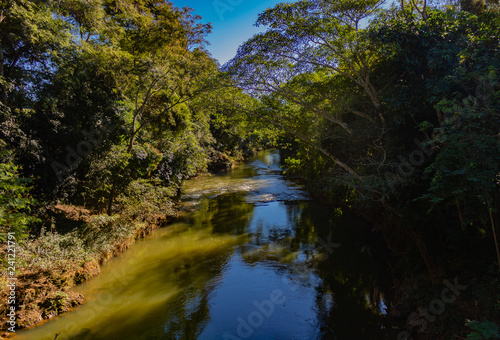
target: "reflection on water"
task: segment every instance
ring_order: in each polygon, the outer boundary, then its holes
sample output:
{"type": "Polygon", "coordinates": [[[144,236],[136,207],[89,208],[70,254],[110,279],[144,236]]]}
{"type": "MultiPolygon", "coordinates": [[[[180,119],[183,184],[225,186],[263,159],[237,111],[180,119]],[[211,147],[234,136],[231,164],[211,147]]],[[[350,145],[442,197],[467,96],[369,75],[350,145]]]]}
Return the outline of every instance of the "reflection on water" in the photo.
{"type": "Polygon", "coordinates": [[[370,232],[363,221],[349,215],[337,216],[329,209],[309,200],[308,195],[298,186],[282,179],[279,165],[279,153],[269,151],[260,154],[252,163],[237,167],[226,175],[208,175],[187,181],[182,206],[183,213],[177,222],[156,232],[131,247],[127,252],[103,266],[101,275],[87,283],[75,288],[87,297],[86,304],[41,326],[20,332],[16,339],[53,340],[56,333],[61,333],[57,340],[72,339],[365,339],[385,339],[393,336],[390,327],[386,325],[384,293],[389,284],[385,266],[387,255],[378,238],[370,232]]]}

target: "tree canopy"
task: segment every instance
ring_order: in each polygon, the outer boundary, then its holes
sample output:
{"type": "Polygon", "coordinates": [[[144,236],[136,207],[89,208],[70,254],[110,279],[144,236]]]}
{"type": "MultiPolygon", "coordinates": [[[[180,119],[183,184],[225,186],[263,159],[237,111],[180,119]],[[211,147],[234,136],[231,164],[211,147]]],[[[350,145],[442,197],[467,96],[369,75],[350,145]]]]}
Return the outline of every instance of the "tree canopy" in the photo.
{"type": "Polygon", "coordinates": [[[293,140],[287,161],[288,174],[306,178],[326,196],[350,206],[364,207],[367,216],[381,210],[387,212],[392,224],[403,224],[403,229],[389,234],[408,234],[410,242],[417,247],[432,277],[438,278],[440,270],[425,243],[425,235],[433,234],[441,239],[452,238],[471,227],[480,232],[486,228],[497,249],[496,226],[499,162],[498,136],[499,82],[498,25],[500,17],[495,4],[485,4],[480,13],[470,9],[466,3],[449,6],[404,1],[390,7],[378,1],[324,1],[306,0],[280,4],[260,14],[256,24],[266,26],[268,30],[253,37],[241,46],[236,57],[224,67],[237,84],[261,102],[254,112],[259,119],[270,122],[281,129],[293,140]],[[433,229],[434,221],[447,219],[446,228],[433,229]],[[453,223],[463,227],[454,229],[453,223]],[[475,208],[465,211],[464,206],[475,208]]]}

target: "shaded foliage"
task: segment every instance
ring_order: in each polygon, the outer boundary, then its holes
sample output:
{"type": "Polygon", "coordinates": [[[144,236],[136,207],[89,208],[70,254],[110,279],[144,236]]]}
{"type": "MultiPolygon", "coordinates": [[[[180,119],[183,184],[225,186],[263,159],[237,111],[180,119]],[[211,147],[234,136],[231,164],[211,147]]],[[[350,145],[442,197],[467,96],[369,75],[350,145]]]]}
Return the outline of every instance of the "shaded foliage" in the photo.
{"type": "MultiPolygon", "coordinates": [[[[226,65],[226,70],[238,84],[260,101],[254,116],[282,130],[286,172],[290,176],[303,179],[319,196],[340,205],[353,207],[374,222],[396,254],[411,256],[402,261],[436,283],[451,275],[474,277],[486,274],[497,277],[488,270],[496,261],[500,267],[499,243],[497,238],[500,152],[498,145],[499,119],[499,56],[498,44],[500,16],[495,4],[473,9],[462,3],[462,8],[424,2],[403,1],[397,6],[382,8],[380,2],[338,1],[315,1],[311,0],[279,5],[261,14],[257,24],[267,25],[267,31],[254,37],[241,46],[236,57],[226,65]]],[[[484,300],[481,306],[485,314],[492,307],[484,300]]],[[[498,309],[487,317],[498,318],[498,309]]]]}

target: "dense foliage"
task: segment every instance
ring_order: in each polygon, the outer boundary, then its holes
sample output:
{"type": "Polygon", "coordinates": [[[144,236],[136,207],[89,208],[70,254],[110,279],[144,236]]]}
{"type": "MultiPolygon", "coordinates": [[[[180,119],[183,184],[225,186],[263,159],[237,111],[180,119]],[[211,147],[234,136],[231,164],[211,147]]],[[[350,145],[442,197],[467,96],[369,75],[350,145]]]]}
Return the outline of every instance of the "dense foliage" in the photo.
{"type": "MultiPolygon", "coordinates": [[[[500,15],[497,4],[465,1],[457,5],[409,1],[390,6],[378,0],[347,1],[302,0],[292,3],[283,3],[262,13],[256,24],[267,26],[267,31],[257,35],[241,46],[236,57],[224,68],[241,87],[260,100],[260,106],[253,112],[260,120],[272,123],[286,133],[283,143],[287,175],[305,179],[318,195],[343,206],[354,207],[377,225],[395,254],[405,256],[397,262],[398,273],[426,273],[428,280],[437,283],[456,274],[477,282],[492,295],[492,301],[481,304],[481,317],[498,320],[500,291],[496,284],[500,262],[498,247],[500,149],[499,145],[500,117],[500,15]]],[[[482,293],[471,293],[476,302],[482,293]]]]}
{"type": "MultiPolygon", "coordinates": [[[[13,157],[5,165],[8,176],[19,176],[32,179],[33,187],[31,192],[44,206],[56,202],[81,205],[112,215],[124,202],[123,196],[135,197],[142,194],[145,188],[165,186],[172,198],[183,179],[206,169],[210,151],[221,150],[229,157],[236,157],[239,148],[227,148],[233,141],[215,140],[211,132],[218,128],[220,134],[229,129],[221,125],[218,117],[224,114],[225,106],[216,108],[206,102],[217,93],[221,94],[224,82],[219,78],[217,64],[205,49],[205,37],[211,30],[210,24],[201,24],[188,8],[178,9],[170,2],[142,1],[20,1],[2,2],[0,21],[0,39],[1,139],[13,157]]],[[[248,101],[240,91],[233,91],[232,100],[248,101]]],[[[243,131],[234,131],[239,141],[244,140],[243,131]]],[[[23,191],[24,198],[28,200],[27,192],[23,191]]]]}
{"type": "MultiPolygon", "coordinates": [[[[400,273],[421,273],[428,283],[459,275],[475,285],[467,292],[475,307],[467,324],[478,334],[498,334],[495,322],[500,318],[499,253],[500,93],[500,15],[496,1],[469,0],[444,4],[410,0],[391,5],[378,0],[304,0],[276,5],[260,15],[257,24],[268,28],[242,45],[237,54],[220,72],[218,63],[207,53],[205,37],[212,30],[187,8],[177,8],[169,1],[135,0],[9,0],[0,2],[0,233],[14,232],[18,239],[26,238],[30,227],[32,236],[22,256],[27,265],[45,270],[86,262],[112,250],[115,244],[132,237],[146,226],[175,214],[172,204],[183,180],[204,171],[223,169],[258,142],[280,143],[285,160],[286,175],[303,179],[322,199],[359,210],[379,228],[395,255],[403,255],[393,266],[400,273]],[[56,223],[52,207],[70,213],[68,206],[85,206],[92,214],[76,221],[77,226],[56,223]],[[51,258],[57,253],[72,259],[63,264],[51,258]]],[[[432,325],[439,332],[439,321],[432,325]]]]}
{"type": "MultiPolygon", "coordinates": [[[[202,24],[189,8],[177,8],[169,1],[133,0],[60,0],[1,0],[0,5],[0,241],[14,238],[18,242],[16,275],[29,274],[48,284],[31,295],[25,292],[35,280],[27,280],[18,290],[18,326],[26,327],[51,314],[42,306],[53,305],[52,296],[64,295],[68,287],[98,274],[98,264],[126,249],[132,242],[176,215],[174,205],[181,189],[182,180],[208,170],[228,169],[235,160],[240,160],[263,136],[252,132],[243,115],[234,111],[234,103],[251,106],[256,102],[240,90],[232,88],[228,91],[229,79],[220,74],[217,63],[207,51],[205,38],[211,29],[210,24],[202,24]]],[[[0,296],[6,293],[6,274],[0,278],[0,296]]],[[[66,310],[77,302],[67,299],[58,311],[66,310]]],[[[0,261],[2,273],[6,272],[7,260],[0,261]]],[[[5,303],[0,309],[0,314],[5,315],[5,303]]]]}

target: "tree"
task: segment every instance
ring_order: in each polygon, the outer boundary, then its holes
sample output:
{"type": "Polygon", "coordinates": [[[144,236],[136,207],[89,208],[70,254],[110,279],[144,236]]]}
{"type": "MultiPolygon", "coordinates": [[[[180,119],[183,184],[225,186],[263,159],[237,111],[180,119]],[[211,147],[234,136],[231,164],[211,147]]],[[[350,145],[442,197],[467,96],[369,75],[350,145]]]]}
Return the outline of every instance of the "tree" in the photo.
{"type": "Polygon", "coordinates": [[[5,239],[5,234],[13,232],[17,240],[21,240],[27,237],[27,230],[30,224],[37,220],[30,212],[30,208],[35,202],[29,194],[29,186],[30,181],[19,176],[18,169],[13,163],[9,152],[5,151],[6,143],[0,139],[0,147],[5,150],[0,152],[0,231],[1,237],[5,239]]]}
{"type": "Polygon", "coordinates": [[[37,82],[37,78],[42,77],[50,71],[52,59],[51,53],[67,44],[69,40],[66,23],[54,16],[52,2],[43,0],[35,1],[18,0],[8,1],[0,1],[0,102],[10,105],[15,102],[19,108],[28,105],[33,98],[29,96],[32,84],[37,82]],[[13,84],[12,90],[8,91],[7,84],[13,84]]]}
{"type": "MultiPolygon", "coordinates": [[[[380,107],[380,95],[370,77],[374,65],[377,61],[378,54],[368,43],[362,27],[363,21],[370,20],[378,10],[381,3],[377,1],[301,1],[290,4],[281,4],[262,13],[256,24],[269,26],[268,32],[257,35],[241,46],[236,57],[226,67],[232,71],[242,86],[261,92],[279,92],[279,87],[300,73],[318,71],[326,75],[341,74],[351,80],[363,89],[375,108],[380,107]]],[[[344,127],[341,122],[330,116],[330,120],[344,127]]],[[[385,120],[381,115],[376,119],[385,120]]]]}
{"type": "MultiPolygon", "coordinates": [[[[480,18],[451,8],[444,11],[423,2],[403,2],[403,7],[381,10],[375,2],[300,1],[292,4],[281,4],[263,13],[257,23],[269,25],[268,31],[252,38],[239,49],[237,57],[225,67],[237,84],[262,102],[252,111],[253,115],[283,130],[296,142],[289,162],[296,174],[300,172],[327,194],[343,193],[344,202],[362,208],[366,214],[380,220],[379,211],[385,211],[384,223],[401,226],[400,230],[389,229],[417,247],[433,281],[444,273],[437,268],[428,235],[434,240],[447,237],[445,229],[432,228],[435,219],[455,214],[456,221],[465,220],[461,206],[471,181],[480,178],[484,185],[481,197],[490,204],[496,186],[490,186],[496,173],[495,156],[477,157],[473,164],[482,164],[468,172],[461,172],[469,157],[459,148],[461,137],[466,135],[486,149],[491,149],[497,137],[494,133],[497,124],[492,113],[483,127],[469,121],[467,117],[487,114],[493,108],[480,105],[472,110],[457,110],[457,122],[452,123],[447,100],[464,101],[477,84],[474,75],[496,72],[497,49],[495,45],[497,14],[489,13],[480,18]],[[441,213],[431,209],[432,204],[418,198],[436,196],[438,192],[446,196],[439,207],[447,207],[441,213]],[[464,131],[465,121],[474,133],[464,131]],[[429,180],[430,174],[437,174],[436,180],[429,180]],[[448,135],[446,143],[438,137],[448,135]],[[326,161],[313,161],[318,157],[324,157],[326,161]],[[459,126],[460,133],[454,130],[450,126],[459,126]],[[455,175],[443,179],[444,173],[455,175]],[[422,216],[421,211],[429,211],[429,215],[422,216]],[[438,148],[429,147],[429,142],[438,148]]],[[[488,85],[494,89],[496,81],[488,85]]]]}
{"type": "MultiPolygon", "coordinates": [[[[380,91],[377,87],[377,82],[372,79],[373,70],[379,62],[380,54],[376,46],[370,43],[363,27],[364,22],[370,20],[378,11],[381,2],[373,1],[301,1],[291,4],[281,4],[262,13],[256,23],[269,26],[268,32],[257,35],[241,46],[236,57],[226,66],[226,70],[230,73],[239,85],[257,96],[272,95],[277,101],[286,102],[302,108],[301,114],[308,112],[329,124],[340,127],[334,138],[352,138],[352,124],[357,124],[357,118],[371,125],[371,131],[376,132],[376,137],[367,142],[370,148],[377,148],[378,144],[372,143],[384,134],[386,122],[381,110],[380,91]],[[353,83],[347,86],[357,92],[362,91],[360,105],[350,103],[331,91],[326,94],[321,91],[314,92],[314,87],[322,87],[323,91],[330,82],[353,83]]],[[[281,110],[268,111],[266,118],[287,129],[304,142],[314,147],[353,177],[360,178],[356,165],[348,162],[328,148],[294,129],[289,129],[280,116],[281,110]],[[279,115],[274,118],[271,114],[279,115]]]]}
{"type": "Polygon", "coordinates": [[[117,87],[124,99],[123,106],[127,111],[130,126],[128,149],[131,150],[138,135],[142,130],[157,124],[168,129],[178,124],[182,126],[183,110],[177,108],[204,90],[203,81],[216,71],[215,63],[203,49],[205,35],[210,32],[210,26],[196,23],[199,17],[191,15],[191,9],[177,9],[170,3],[160,3],[153,1],[143,1],[132,9],[118,5],[111,18],[123,33],[116,38],[116,48],[120,53],[120,57],[113,66],[114,70],[119,76],[117,87]],[[127,20],[122,20],[122,15],[126,15],[127,20]]]}

